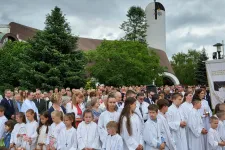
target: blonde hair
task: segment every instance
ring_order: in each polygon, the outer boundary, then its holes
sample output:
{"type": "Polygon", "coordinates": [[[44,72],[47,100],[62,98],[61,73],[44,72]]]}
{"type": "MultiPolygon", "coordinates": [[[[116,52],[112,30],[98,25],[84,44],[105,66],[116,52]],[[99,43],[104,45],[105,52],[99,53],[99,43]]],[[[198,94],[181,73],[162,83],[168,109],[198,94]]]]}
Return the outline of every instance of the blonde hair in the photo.
{"type": "Polygon", "coordinates": [[[84,96],[82,92],[78,90],[77,90],[73,93],[72,98],[72,105],[71,105],[73,109],[73,105],[77,105],[77,99],[76,101],[77,97],[82,98],[84,98],[84,96]]]}
{"type": "Polygon", "coordinates": [[[62,122],[63,118],[63,113],[60,111],[56,110],[52,112],[51,115],[52,116],[59,117],[61,120],[62,122]]]}
{"type": "Polygon", "coordinates": [[[61,97],[61,94],[59,93],[54,93],[51,97],[50,99],[52,103],[55,103],[59,101],[61,97]]]}
{"type": "Polygon", "coordinates": [[[118,123],[114,121],[111,121],[107,123],[106,128],[112,128],[116,130],[117,133],[118,129],[118,123]]]}

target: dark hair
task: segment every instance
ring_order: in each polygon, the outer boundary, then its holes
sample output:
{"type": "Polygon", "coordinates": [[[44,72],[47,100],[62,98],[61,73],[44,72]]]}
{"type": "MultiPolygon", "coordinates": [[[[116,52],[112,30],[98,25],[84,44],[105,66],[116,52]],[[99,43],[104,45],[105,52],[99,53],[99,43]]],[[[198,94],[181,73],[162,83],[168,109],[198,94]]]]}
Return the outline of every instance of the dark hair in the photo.
{"type": "Polygon", "coordinates": [[[9,120],[5,122],[5,125],[9,127],[9,132],[13,132],[12,131],[14,127],[15,123],[13,120],[9,120]]]}
{"type": "Polygon", "coordinates": [[[68,119],[72,121],[72,125],[75,129],[76,127],[75,114],[73,111],[72,113],[68,113],[64,115],[64,120],[67,116],[68,119]]]}
{"type": "Polygon", "coordinates": [[[132,90],[127,90],[126,95],[127,98],[130,97],[131,94],[136,94],[136,92],[132,90]]]}
{"type": "Polygon", "coordinates": [[[33,109],[29,109],[25,112],[27,113],[31,113],[30,114],[34,115],[34,119],[38,122],[37,117],[36,111],[35,113],[33,109]]]}
{"type": "Polygon", "coordinates": [[[47,134],[49,129],[48,128],[49,124],[50,126],[50,120],[49,115],[47,111],[44,112],[39,115],[42,116],[46,118],[48,118],[48,119],[45,124],[42,124],[41,119],[39,122],[39,127],[37,129],[37,133],[40,134],[40,130],[43,125],[46,125],[47,126],[46,133],[47,134]]]}
{"type": "Polygon", "coordinates": [[[172,96],[172,100],[174,100],[178,98],[178,97],[182,97],[183,99],[183,95],[180,93],[174,93],[172,96]]]}
{"type": "Polygon", "coordinates": [[[215,107],[215,114],[220,111],[220,103],[218,103],[215,107]]]}
{"type": "Polygon", "coordinates": [[[198,98],[197,98],[192,100],[192,104],[194,105],[202,101],[198,98]]]}
{"type": "Polygon", "coordinates": [[[164,106],[169,106],[169,104],[168,100],[164,99],[161,99],[157,101],[157,104],[160,111],[164,106]]]}
{"type": "Polygon", "coordinates": [[[86,109],[83,113],[83,118],[84,118],[86,113],[91,113],[91,114],[94,119],[94,115],[91,109],[86,109]]]}
{"type": "Polygon", "coordinates": [[[18,115],[21,119],[22,117],[22,122],[25,123],[26,123],[26,117],[24,113],[23,112],[19,112],[15,115],[18,115]]]}
{"type": "Polygon", "coordinates": [[[145,96],[144,93],[141,92],[136,95],[138,96],[145,96]]]}
{"type": "Polygon", "coordinates": [[[214,120],[219,120],[217,117],[213,116],[211,116],[210,119],[210,123],[214,120]]]}
{"type": "Polygon", "coordinates": [[[225,115],[225,111],[218,111],[216,114],[216,115],[220,120],[221,118],[221,117],[225,115]]]}
{"type": "Polygon", "coordinates": [[[158,94],[154,94],[152,97],[152,101],[156,103],[156,102],[159,98],[159,95],[158,94]]]}
{"type": "MultiPolygon", "coordinates": [[[[110,94],[109,92],[106,102],[106,108],[108,111],[108,102],[110,98],[112,98],[116,99],[115,96],[115,95],[112,91],[110,94]]],[[[116,108],[115,106],[115,110],[116,112],[116,108]]]]}
{"type": "Polygon", "coordinates": [[[200,89],[195,90],[195,95],[194,93],[193,99],[199,99],[200,98],[199,95],[203,90],[204,92],[204,90],[200,88],[200,89]]]}
{"type": "Polygon", "coordinates": [[[1,106],[0,104],[0,112],[5,112],[5,110],[4,106],[1,106]]]}
{"type": "Polygon", "coordinates": [[[192,92],[185,92],[183,100],[184,103],[186,101],[186,97],[190,94],[192,94],[192,92]]]}
{"type": "Polygon", "coordinates": [[[151,104],[148,106],[148,110],[158,112],[158,106],[155,104],[151,104]]]}
{"type": "Polygon", "coordinates": [[[120,116],[119,121],[118,129],[118,133],[121,133],[122,129],[122,125],[124,117],[126,117],[127,121],[126,119],[126,127],[129,135],[131,136],[132,134],[131,124],[130,117],[130,105],[134,104],[136,101],[136,99],[132,97],[128,97],[125,102],[125,104],[120,116]]]}

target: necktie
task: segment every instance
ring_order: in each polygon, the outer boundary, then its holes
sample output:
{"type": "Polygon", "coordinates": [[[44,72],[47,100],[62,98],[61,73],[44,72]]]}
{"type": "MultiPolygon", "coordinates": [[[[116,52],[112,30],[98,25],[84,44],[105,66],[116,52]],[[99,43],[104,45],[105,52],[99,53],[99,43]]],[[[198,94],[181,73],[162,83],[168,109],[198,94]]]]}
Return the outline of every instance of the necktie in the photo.
{"type": "Polygon", "coordinates": [[[141,113],[142,117],[143,117],[142,107],[142,103],[140,103],[140,105],[139,109],[141,113]]]}
{"type": "Polygon", "coordinates": [[[10,99],[8,99],[8,102],[11,108],[11,106],[10,99]]]}

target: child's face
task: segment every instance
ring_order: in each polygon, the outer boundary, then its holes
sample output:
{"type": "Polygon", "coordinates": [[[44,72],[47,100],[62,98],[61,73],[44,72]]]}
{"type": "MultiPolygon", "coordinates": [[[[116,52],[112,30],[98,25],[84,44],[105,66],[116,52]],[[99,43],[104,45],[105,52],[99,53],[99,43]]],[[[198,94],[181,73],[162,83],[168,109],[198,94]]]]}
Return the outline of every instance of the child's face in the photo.
{"type": "Polygon", "coordinates": [[[19,124],[20,123],[22,122],[22,118],[18,115],[16,115],[16,120],[19,124]]]}
{"type": "Polygon", "coordinates": [[[108,101],[108,109],[110,110],[114,110],[116,106],[116,99],[114,98],[109,98],[108,101]]]}
{"type": "Polygon", "coordinates": [[[93,117],[91,113],[85,113],[84,120],[86,124],[89,124],[93,119],[93,117]]]}
{"type": "Polygon", "coordinates": [[[177,98],[173,100],[173,102],[176,106],[180,106],[180,105],[182,102],[182,98],[183,97],[179,96],[177,98]]]}
{"type": "Polygon", "coordinates": [[[196,104],[196,108],[199,109],[201,108],[201,101],[200,101],[196,104]]]}
{"type": "Polygon", "coordinates": [[[34,120],[34,113],[33,115],[30,113],[26,113],[27,120],[32,121],[34,120]]]}
{"type": "Polygon", "coordinates": [[[54,116],[56,115],[51,115],[53,123],[54,122],[55,123],[59,123],[61,121],[60,117],[54,116]]]}
{"type": "Polygon", "coordinates": [[[116,134],[116,130],[113,128],[107,128],[107,131],[109,135],[115,135],[116,134]]]}
{"type": "Polygon", "coordinates": [[[4,111],[0,111],[0,117],[4,116],[4,111]]]}
{"type": "Polygon", "coordinates": [[[151,110],[149,110],[149,115],[152,120],[156,120],[158,113],[158,112],[151,110]]]}
{"type": "Polygon", "coordinates": [[[40,120],[42,124],[46,124],[46,123],[48,120],[48,118],[45,118],[42,114],[40,117],[40,120]]]}
{"type": "Polygon", "coordinates": [[[67,127],[72,125],[72,119],[71,121],[68,117],[64,117],[64,123],[66,126],[67,127]]]}
{"type": "Polygon", "coordinates": [[[211,123],[211,128],[215,129],[219,126],[218,125],[219,120],[212,120],[211,123]]]}
{"type": "Polygon", "coordinates": [[[10,129],[10,127],[6,125],[5,126],[5,130],[7,133],[10,129]]]}
{"type": "Polygon", "coordinates": [[[168,111],[168,106],[163,106],[163,111],[166,112],[168,111]]]}

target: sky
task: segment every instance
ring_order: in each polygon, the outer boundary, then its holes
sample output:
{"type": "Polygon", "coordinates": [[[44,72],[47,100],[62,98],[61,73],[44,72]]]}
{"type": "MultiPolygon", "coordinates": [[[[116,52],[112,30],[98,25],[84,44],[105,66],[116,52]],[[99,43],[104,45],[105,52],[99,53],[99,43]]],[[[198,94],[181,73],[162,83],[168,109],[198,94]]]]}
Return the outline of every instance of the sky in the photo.
{"type": "MultiPolygon", "coordinates": [[[[0,0],[0,24],[7,24],[11,22],[15,22],[38,29],[44,29],[45,25],[44,23],[46,15],[56,6],[60,7],[65,15],[67,20],[70,24],[73,34],[82,37],[100,39],[104,38],[110,40],[120,39],[125,33],[119,28],[123,21],[127,20],[126,16],[127,10],[132,6],[140,6],[144,9],[152,0],[63,0],[38,0],[34,1],[28,0],[0,0]]],[[[170,60],[172,55],[181,52],[185,53],[190,49],[194,49],[201,50],[205,48],[208,55],[211,59],[212,52],[216,51],[216,47],[211,46],[225,39],[225,0],[157,0],[165,6],[166,12],[166,38],[167,47],[166,51],[170,60]]]]}

